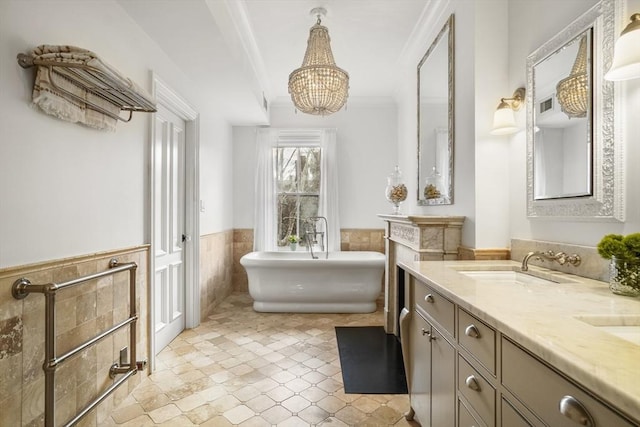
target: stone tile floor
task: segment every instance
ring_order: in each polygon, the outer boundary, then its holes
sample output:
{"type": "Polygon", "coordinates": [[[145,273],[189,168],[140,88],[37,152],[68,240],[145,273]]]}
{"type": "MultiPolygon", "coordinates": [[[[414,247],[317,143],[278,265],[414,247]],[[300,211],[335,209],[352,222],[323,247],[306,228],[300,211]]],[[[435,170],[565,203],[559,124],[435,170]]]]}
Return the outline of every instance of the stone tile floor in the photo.
{"type": "Polygon", "coordinates": [[[409,408],[408,395],[376,395],[344,394],[343,385],[334,327],[382,325],[382,308],[371,314],[288,314],[257,313],[252,310],[252,300],[248,294],[238,293],[230,296],[197,328],[185,331],[157,356],[157,370],[141,382],[110,416],[107,425],[136,426],[164,425],[169,426],[309,426],[414,426],[402,416],[409,408]]]}

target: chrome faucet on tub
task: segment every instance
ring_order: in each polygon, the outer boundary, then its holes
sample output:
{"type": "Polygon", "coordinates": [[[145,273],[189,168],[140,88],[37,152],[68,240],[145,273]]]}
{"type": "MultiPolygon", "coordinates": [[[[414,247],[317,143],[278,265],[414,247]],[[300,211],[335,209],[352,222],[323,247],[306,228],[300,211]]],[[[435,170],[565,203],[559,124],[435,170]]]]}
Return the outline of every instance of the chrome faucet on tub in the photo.
{"type": "Polygon", "coordinates": [[[321,216],[316,216],[312,217],[309,217],[304,220],[304,239],[311,254],[312,259],[316,259],[318,258],[313,251],[313,245],[319,243],[321,252],[325,252],[325,256],[328,260],[328,223],[326,218],[321,216]],[[316,224],[317,220],[323,220],[324,224],[324,231],[317,231],[316,224]],[[327,250],[325,251],[325,238],[326,240],[326,244],[327,250]],[[317,236],[320,236],[320,241],[317,240],[317,236]]]}
{"type": "Polygon", "coordinates": [[[551,261],[555,261],[562,265],[568,263],[574,266],[580,265],[581,261],[580,256],[576,254],[568,255],[564,252],[561,251],[556,253],[551,250],[545,252],[541,251],[533,251],[528,253],[523,259],[521,267],[521,271],[528,271],[528,263],[530,258],[534,258],[541,261],[547,260],[551,261]]]}

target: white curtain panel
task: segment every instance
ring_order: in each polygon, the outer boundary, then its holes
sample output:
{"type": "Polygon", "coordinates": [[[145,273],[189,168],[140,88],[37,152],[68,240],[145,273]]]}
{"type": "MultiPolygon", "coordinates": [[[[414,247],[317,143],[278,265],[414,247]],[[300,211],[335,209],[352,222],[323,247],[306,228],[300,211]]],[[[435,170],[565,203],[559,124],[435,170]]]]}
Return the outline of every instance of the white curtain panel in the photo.
{"type": "Polygon", "coordinates": [[[321,159],[322,169],[319,204],[319,216],[323,216],[327,218],[328,226],[327,235],[329,251],[340,251],[341,247],[339,212],[338,206],[339,194],[338,166],[336,129],[322,129],[320,137],[320,144],[322,151],[322,155],[321,159]]]}
{"type": "Polygon", "coordinates": [[[255,186],[254,221],[254,251],[270,251],[277,250],[276,241],[277,228],[276,215],[276,192],[272,148],[278,145],[278,129],[259,128],[257,132],[257,139],[256,143],[257,153],[257,158],[255,186]]]}
{"type": "Polygon", "coordinates": [[[322,150],[321,158],[322,168],[318,216],[327,217],[328,229],[326,233],[328,251],[340,251],[340,228],[338,202],[339,194],[336,137],[336,129],[294,129],[260,128],[257,133],[257,162],[255,187],[254,234],[254,251],[277,251],[277,202],[272,149],[280,145],[311,146],[320,146],[322,150]]]}

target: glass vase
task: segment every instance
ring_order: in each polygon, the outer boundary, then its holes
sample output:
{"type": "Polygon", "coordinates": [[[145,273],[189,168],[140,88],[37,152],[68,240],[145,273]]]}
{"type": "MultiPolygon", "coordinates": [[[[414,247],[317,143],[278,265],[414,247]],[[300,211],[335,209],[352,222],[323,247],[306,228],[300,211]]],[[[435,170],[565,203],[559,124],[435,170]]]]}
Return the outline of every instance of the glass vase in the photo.
{"type": "Polygon", "coordinates": [[[632,260],[625,260],[612,257],[610,264],[610,284],[609,286],[612,293],[620,295],[636,297],[640,296],[640,260],[636,259],[632,260]]]}
{"type": "Polygon", "coordinates": [[[397,215],[400,214],[400,204],[407,198],[407,189],[403,181],[402,173],[397,165],[393,172],[387,177],[387,185],[385,191],[385,195],[387,199],[394,207],[393,214],[397,215]]]}
{"type": "Polygon", "coordinates": [[[441,174],[437,170],[435,166],[434,166],[431,173],[426,180],[426,184],[424,190],[424,198],[428,200],[431,199],[437,199],[442,197],[443,182],[441,174]]]}

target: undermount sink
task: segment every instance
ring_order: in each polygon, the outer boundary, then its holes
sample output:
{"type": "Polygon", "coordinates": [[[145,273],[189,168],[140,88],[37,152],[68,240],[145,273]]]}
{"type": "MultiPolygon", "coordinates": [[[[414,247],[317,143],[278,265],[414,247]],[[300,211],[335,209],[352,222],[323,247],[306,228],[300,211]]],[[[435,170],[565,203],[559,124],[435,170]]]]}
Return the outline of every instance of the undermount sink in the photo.
{"type": "Polygon", "coordinates": [[[534,284],[545,285],[559,283],[559,281],[555,279],[538,277],[524,272],[512,270],[458,270],[459,273],[478,281],[489,282],[497,284],[514,284],[527,285],[534,284]]]}
{"type": "Polygon", "coordinates": [[[582,316],[575,316],[576,319],[595,327],[602,331],[613,335],[631,342],[637,345],[640,345],[640,315],[616,315],[612,316],[606,315],[584,315],[582,316]]]}

